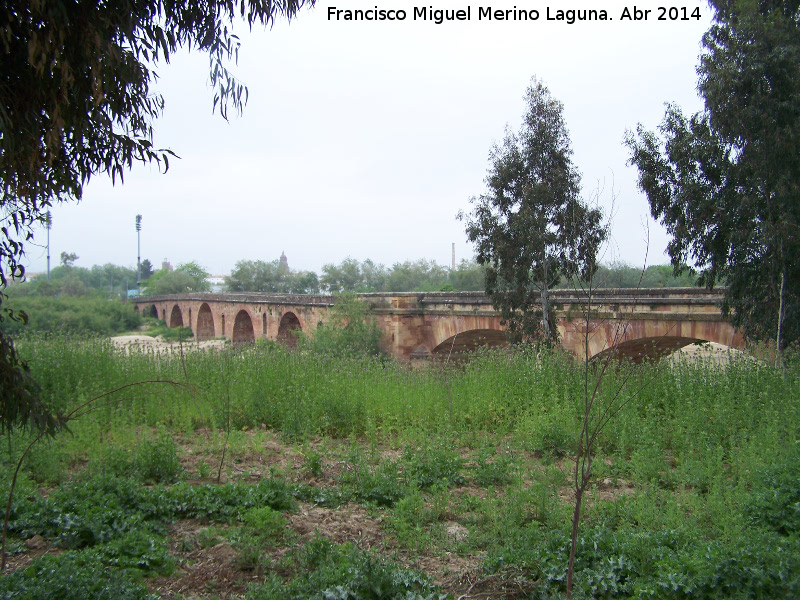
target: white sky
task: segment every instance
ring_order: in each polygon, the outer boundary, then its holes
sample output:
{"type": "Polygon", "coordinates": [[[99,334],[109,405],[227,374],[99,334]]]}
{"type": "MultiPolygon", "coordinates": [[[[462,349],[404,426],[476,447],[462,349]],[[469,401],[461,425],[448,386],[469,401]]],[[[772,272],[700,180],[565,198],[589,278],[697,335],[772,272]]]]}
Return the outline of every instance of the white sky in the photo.
{"type": "MultiPolygon", "coordinates": [[[[547,1],[517,0],[518,6],[541,11],[538,22],[478,21],[478,6],[510,10],[516,3],[441,0],[433,4],[408,1],[321,0],[316,8],[303,10],[292,23],[278,22],[272,30],[237,28],[243,44],[234,72],[249,88],[249,102],[242,116],[231,115],[230,123],[211,113],[213,94],[208,82],[208,57],[203,54],[181,55],[158,70],[167,110],[155,126],[157,147],[171,147],[180,157],[165,175],[148,166],[138,166],[114,187],[105,176],[92,179],[81,202],[54,207],[50,265],[55,266],[62,251],[78,253],[80,267],[108,263],[136,266],[135,214],[142,214],[141,255],[158,267],[165,257],[174,265],[194,259],[213,274],[228,274],[238,259],[275,261],[284,250],[293,269],[321,271],[323,263],[338,263],[348,256],[385,264],[427,258],[449,266],[453,242],[458,260],[474,256],[456,212],[470,209],[469,198],[484,193],[490,148],[503,138],[506,125],[516,130],[525,110],[523,95],[532,75],[538,76],[563,105],[586,198],[602,187],[601,204],[608,208],[614,191],[613,242],[603,258],[642,265],[649,208],[636,186],[636,168],[625,165],[629,154],[622,144],[624,132],[640,123],[653,130],[662,120],[665,102],[677,102],[689,113],[702,108],[695,87],[701,36],[710,24],[710,10],[704,0],[690,0],[683,5],[701,10],[702,20],[658,21],[657,3],[639,2],[652,9],[647,21],[620,21],[626,3],[613,0],[561,2],[550,0],[551,14],[560,7],[605,9],[613,21],[567,23],[546,20],[547,1]],[[328,21],[328,8],[374,8],[406,8],[409,17],[400,23],[328,21]],[[413,7],[471,8],[471,21],[436,23],[412,20],[413,7]]],[[[651,221],[648,264],[666,263],[667,234],[651,221]]],[[[46,249],[28,244],[28,271],[46,270],[46,249]]],[[[45,244],[44,231],[35,242],[45,244]]]]}

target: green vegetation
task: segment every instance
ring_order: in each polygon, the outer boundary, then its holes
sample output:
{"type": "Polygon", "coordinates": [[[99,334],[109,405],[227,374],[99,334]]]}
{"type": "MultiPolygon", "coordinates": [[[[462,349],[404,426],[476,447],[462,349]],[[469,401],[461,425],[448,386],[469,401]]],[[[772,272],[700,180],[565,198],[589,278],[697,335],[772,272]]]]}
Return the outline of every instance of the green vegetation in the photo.
{"type": "Polygon", "coordinates": [[[319,282],[316,273],[310,272],[296,272],[276,260],[271,262],[243,260],[237,262],[227,281],[228,290],[234,292],[260,292],[306,294],[315,294],[320,292],[319,282]]]}
{"type": "Polygon", "coordinates": [[[800,339],[800,212],[797,207],[800,188],[800,6],[797,1],[710,0],[715,19],[703,38],[704,51],[698,67],[698,90],[703,98],[703,110],[687,117],[677,105],[669,105],[657,135],[641,126],[625,135],[631,161],[639,170],[639,187],[647,194],[652,216],[664,225],[672,237],[667,250],[677,271],[690,261],[700,271],[699,284],[711,287],[721,278],[727,283],[722,309],[751,339],[774,340],[778,352],[800,339]]]}
{"type": "MultiPolygon", "coordinates": [[[[276,344],[196,352],[181,357],[133,349],[128,355],[102,340],[50,336],[21,338],[18,348],[31,364],[48,406],[63,413],[81,402],[135,381],[189,381],[190,387],[155,383],[122,389],[70,424],[71,432],[38,447],[27,457],[9,521],[12,566],[24,559],[31,538],[66,552],[37,559],[0,577],[0,593],[44,598],[48,589],[71,589],[96,597],[141,598],[185,576],[185,569],[227,547],[228,583],[215,579],[190,592],[197,597],[288,598],[456,598],[468,592],[548,599],[564,594],[571,525],[570,474],[582,417],[581,366],[562,354],[525,349],[479,353],[444,377],[440,369],[416,370],[362,354],[317,353],[307,346],[291,353],[276,344]],[[222,484],[210,484],[226,448],[222,484]],[[357,523],[360,534],[341,536],[335,524],[346,532],[357,523]]],[[[576,554],[573,597],[638,598],[792,597],[800,593],[800,486],[800,363],[790,355],[781,371],[745,357],[721,366],[711,362],[625,366],[606,372],[600,394],[640,392],[601,433],[576,554]]],[[[0,467],[8,474],[29,438],[13,432],[0,457],[0,467]]]]}
{"type": "Polygon", "coordinates": [[[469,214],[459,211],[458,219],[464,221],[468,239],[475,244],[477,262],[485,269],[485,289],[508,328],[507,335],[514,341],[535,339],[551,345],[557,342],[559,337],[549,292],[561,282],[577,279],[591,280],[598,266],[597,253],[609,234],[598,206],[591,207],[581,196],[581,175],[572,161],[571,142],[563,114],[564,105],[551,96],[547,87],[534,77],[525,93],[526,110],[518,134],[507,129],[503,141],[494,145],[490,153],[491,165],[485,181],[488,191],[469,200],[473,207],[469,214]]]}
{"type": "Polygon", "coordinates": [[[7,294],[11,299],[23,296],[64,297],[89,296],[108,298],[123,298],[127,296],[127,291],[136,289],[137,276],[136,269],[109,264],[93,266],[89,269],[72,265],[77,258],[74,254],[63,257],[68,261],[52,269],[49,279],[43,273],[28,282],[15,282],[7,288],[7,294]]]}
{"type": "Polygon", "coordinates": [[[7,320],[0,323],[0,327],[6,335],[17,336],[30,332],[116,334],[137,329],[142,323],[142,318],[132,304],[127,304],[123,302],[99,297],[68,297],[23,296],[9,295],[8,305],[18,311],[23,311],[29,316],[27,325],[20,321],[7,320]]]}
{"type": "Polygon", "coordinates": [[[381,348],[382,332],[378,326],[372,321],[368,313],[369,309],[366,304],[358,300],[354,294],[343,293],[338,296],[335,304],[331,310],[331,316],[328,321],[319,325],[311,337],[304,339],[305,345],[316,353],[337,356],[380,356],[384,354],[381,348]]]}
{"type": "Polygon", "coordinates": [[[208,281],[209,273],[195,262],[182,263],[175,270],[162,269],[154,273],[147,281],[143,295],[162,295],[193,292],[207,292],[211,290],[208,281]]]}

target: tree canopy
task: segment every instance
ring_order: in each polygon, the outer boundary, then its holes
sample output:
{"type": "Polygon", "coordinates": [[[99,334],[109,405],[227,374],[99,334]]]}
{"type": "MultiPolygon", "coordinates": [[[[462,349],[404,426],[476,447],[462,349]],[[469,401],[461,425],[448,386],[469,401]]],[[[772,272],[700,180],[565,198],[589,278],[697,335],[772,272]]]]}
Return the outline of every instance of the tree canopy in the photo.
{"type": "Polygon", "coordinates": [[[504,141],[492,149],[490,171],[486,179],[488,192],[470,200],[474,207],[470,215],[459,213],[459,218],[466,221],[467,237],[476,245],[477,262],[485,268],[486,291],[508,325],[512,340],[531,337],[553,342],[558,338],[550,310],[549,291],[565,277],[579,276],[587,280],[597,268],[596,254],[606,235],[600,210],[589,206],[581,200],[580,174],[573,164],[570,139],[563,116],[563,105],[553,97],[543,83],[534,78],[525,95],[527,110],[518,133],[507,131],[504,141]]]}
{"type": "Polygon", "coordinates": [[[163,269],[156,272],[148,279],[146,291],[148,295],[161,295],[197,292],[210,292],[210,285],[208,281],[209,273],[202,267],[193,261],[181,264],[173,270],[163,269]]]}
{"type": "Polygon", "coordinates": [[[667,249],[677,273],[691,262],[699,272],[698,284],[712,287],[721,279],[727,286],[722,309],[753,339],[775,338],[779,349],[800,337],[800,10],[798,1],[714,0],[715,20],[703,39],[705,50],[698,68],[699,90],[705,100],[705,109],[687,118],[677,106],[669,105],[658,135],[639,126],[636,135],[629,132],[625,139],[639,173],[639,186],[647,195],[654,218],[661,221],[673,237],[667,249]]]}
{"type": "Polygon", "coordinates": [[[319,282],[316,274],[312,272],[296,272],[281,265],[279,259],[270,262],[243,260],[237,262],[227,281],[227,290],[234,292],[265,292],[280,293],[313,294],[319,292],[319,282]]]}

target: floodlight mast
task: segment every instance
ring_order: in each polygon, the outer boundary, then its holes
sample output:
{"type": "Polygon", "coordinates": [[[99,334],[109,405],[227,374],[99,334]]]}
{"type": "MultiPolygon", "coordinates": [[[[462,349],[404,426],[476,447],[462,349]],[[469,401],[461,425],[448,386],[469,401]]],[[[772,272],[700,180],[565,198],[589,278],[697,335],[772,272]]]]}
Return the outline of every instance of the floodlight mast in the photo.
{"type": "Polygon", "coordinates": [[[136,217],[137,245],[137,296],[141,296],[141,265],[140,238],[142,215],[138,214],[136,217]]]}

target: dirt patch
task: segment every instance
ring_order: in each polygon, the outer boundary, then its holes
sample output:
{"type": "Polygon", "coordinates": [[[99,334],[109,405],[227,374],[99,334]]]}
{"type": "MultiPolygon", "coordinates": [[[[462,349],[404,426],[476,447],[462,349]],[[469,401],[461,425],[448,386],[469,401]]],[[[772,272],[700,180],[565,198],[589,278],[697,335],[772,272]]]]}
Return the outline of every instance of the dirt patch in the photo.
{"type": "Polygon", "coordinates": [[[302,542],[308,541],[318,536],[324,537],[339,544],[352,543],[361,548],[383,548],[385,544],[385,536],[381,529],[382,517],[369,516],[369,512],[365,507],[355,504],[350,504],[334,509],[327,509],[314,505],[302,503],[297,514],[288,515],[288,523],[294,532],[298,534],[302,542]]]}

